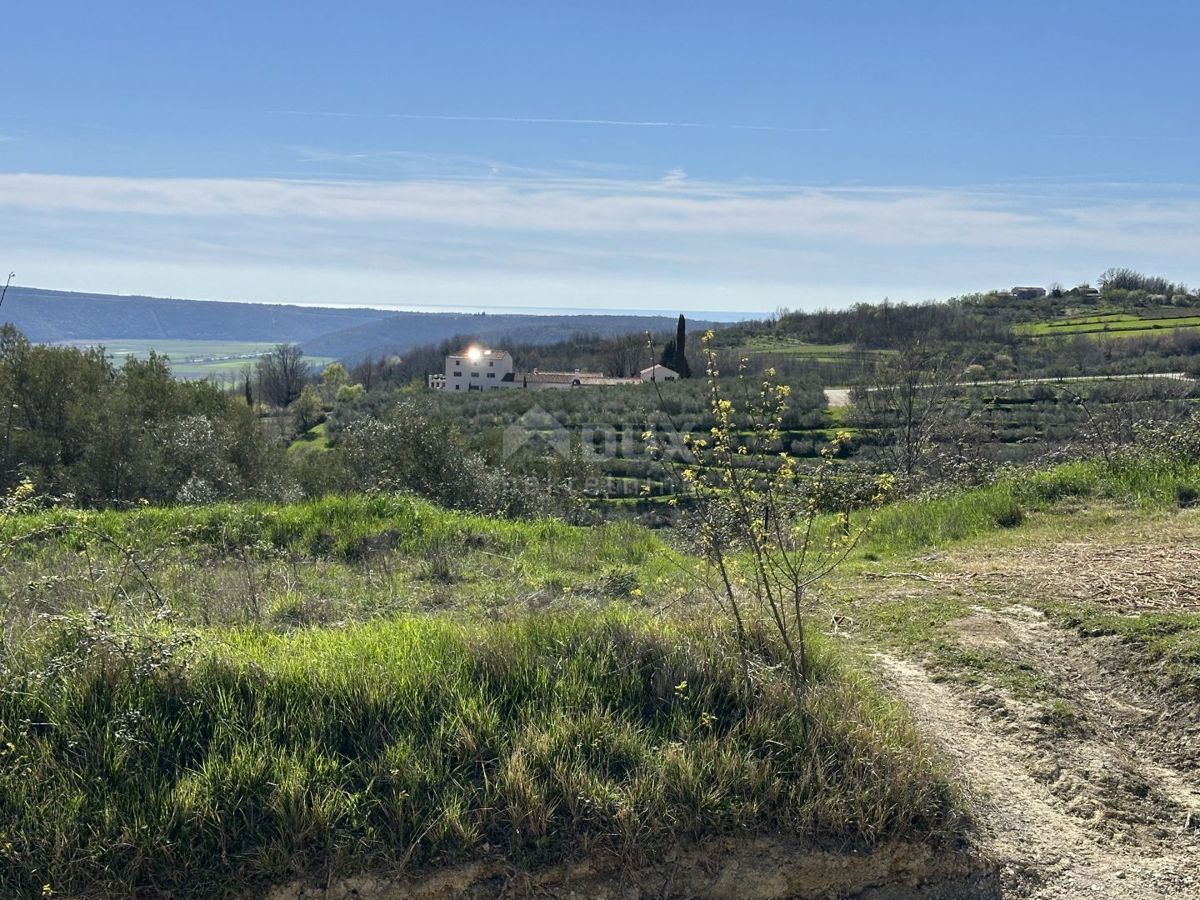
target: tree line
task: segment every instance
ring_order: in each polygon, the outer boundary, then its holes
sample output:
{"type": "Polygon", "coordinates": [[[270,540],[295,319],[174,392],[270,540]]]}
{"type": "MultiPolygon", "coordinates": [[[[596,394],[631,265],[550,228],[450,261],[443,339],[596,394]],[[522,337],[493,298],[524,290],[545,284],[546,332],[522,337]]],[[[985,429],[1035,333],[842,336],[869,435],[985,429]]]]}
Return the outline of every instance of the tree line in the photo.
{"type": "Polygon", "coordinates": [[[0,401],[3,409],[0,478],[7,489],[28,478],[41,493],[70,499],[82,505],[128,504],[138,502],[193,502],[268,494],[280,472],[281,450],[266,441],[253,410],[211,383],[175,381],[165,358],[156,354],[116,366],[100,348],[86,349],[32,344],[10,324],[0,328],[0,401]]]}

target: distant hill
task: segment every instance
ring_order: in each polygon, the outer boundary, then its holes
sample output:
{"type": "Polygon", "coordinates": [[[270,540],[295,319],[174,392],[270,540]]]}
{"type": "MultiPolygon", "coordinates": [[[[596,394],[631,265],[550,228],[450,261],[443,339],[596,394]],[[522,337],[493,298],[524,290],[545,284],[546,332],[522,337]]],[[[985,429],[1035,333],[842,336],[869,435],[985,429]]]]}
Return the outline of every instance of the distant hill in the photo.
{"type": "Polygon", "coordinates": [[[9,289],[0,313],[0,321],[10,321],[32,341],[49,343],[106,339],[150,339],[258,342],[304,342],[320,335],[373,321],[390,314],[382,310],[305,307],[300,306],[190,300],[66,292],[15,286],[9,289]]]}
{"type": "MultiPolygon", "coordinates": [[[[438,342],[454,336],[467,335],[494,343],[553,344],[583,333],[605,337],[636,332],[674,330],[676,319],[664,316],[603,315],[541,315],[493,314],[416,313],[393,313],[386,318],[349,328],[304,342],[306,353],[356,362],[438,342]]],[[[691,323],[694,329],[708,328],[712,323],[697,320],[691,323]]]]}
{"type": "MultiPolygon", "coordinates": [[[[466,334],[498,343],[505,341],[538,344],[555,343],[582,332],[606,336],[651,330],[662,331],[674,328],[675,320],[667,316],[482,314],[405,312],[355,308],[336,308],[80,293],[15,286],[9,289],[0,313],[0,322],[10,321],[32,341],[46,343],[130,340],[152,341],[293,342],[302,344],[310,356],[340,359],[348,363],[393,354],[466,334]]],[[[694,328],[708,327],[709,322],[695,321],[694,328]]]]}

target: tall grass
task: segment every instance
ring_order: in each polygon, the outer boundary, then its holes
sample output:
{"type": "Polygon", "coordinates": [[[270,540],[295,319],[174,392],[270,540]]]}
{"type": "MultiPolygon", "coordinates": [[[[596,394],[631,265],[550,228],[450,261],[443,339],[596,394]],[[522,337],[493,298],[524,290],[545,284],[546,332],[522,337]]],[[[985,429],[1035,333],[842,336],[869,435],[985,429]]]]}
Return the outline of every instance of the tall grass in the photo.
{"type": "Polygon", "coordinates": [[[677,840],[720,834],[787,833],[827,846],[868,847],[891,838],[931,839],[954,826],[954,794],[904,718],[886,701],[847,673],[827,646],[814,645],[816,679],[801,695],[773,674],[783,658],[765,637],[757,643],[755,663],[764,670],[755,696],[748,696],[731,644],[718,632],[649,624],[630,612],[600,616],[546,617],[488,626],[425,617],[280,636],[249,629],[212,633],[190,651],[165,645],[159,636],[114,636],[104,622],[65,619],[23,646],[0,677],[0,897],[40,896],[44,884],[65,895],[226,897],[304,873],[345,872],[379,866],[415,868],[491,853],[531,866],[601,851],[635,857],[677,840]]]}
{"type": "Polygon", "coordinates": [[[383,546],[416,553],[447,539],[466,535],[502,550],[520,550],[535,544],[554,547],[558,554],[585,554],[588,558],[610,556],[646,558],[659,544],[647,531],[623,523],[586,530],[550,520],[536,523],[509,521],[449,511],[410,496],[388,494],[330,495],[319,500],[288,504],[259,502],[225,503],[202,506],[149,507],[127,511],[82,511],[55,507],[35,514],[14,516],[0,523],[0,542],[8,544],[35,537],[60,540],[70,546],[83,539],[86,530],[102,533],[116,540],[158,543],[171,540],[224,552],[248,545],[265,544],[280,550],[350,560],[383,546]]]}
{"type": "Polygon", "coordinates": [[[653,583],[681,580],[682,560],[653,533],[626,522],[583,529],[555,521],[524,522],[504,521],[448,511],[410,496],[334,496],[320,501],[282,505],[257,503],[97,512],[50,509],[0,518],[0,653],[6,633],[30,616],[92,607],[136,613],[165,604],[186,622],[202,625],[264,623],[274,617],[285,624],[330,623],[427,608],[522,609],[537,596],[539,605],[554,597],[627,598],[653,583]]]}
{"type": "Polygon", "coordinates": [[[884,556],[938,547],[1000,529],[1021,525],[1025,512],[1046,510],[1063,501],[1111,500],[1147,509],[1175,506],[1183,488],[1200,485],[1200,464],[1147,455],[1141,458],[1123,458],[1108,464],[1101,459],[1073,462],[1038,471],[1016,469],[987,485],[939,496],[921,497],[892,503],[877,511],[865,539],[860,543],[860,553],[884,556]]]}

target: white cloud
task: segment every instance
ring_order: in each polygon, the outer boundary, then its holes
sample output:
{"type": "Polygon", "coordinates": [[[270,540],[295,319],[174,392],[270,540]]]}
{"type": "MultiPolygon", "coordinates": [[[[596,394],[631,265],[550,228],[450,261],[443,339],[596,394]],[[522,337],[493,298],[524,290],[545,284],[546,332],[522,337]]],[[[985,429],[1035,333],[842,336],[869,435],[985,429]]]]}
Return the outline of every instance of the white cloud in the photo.
{"type": "Polygon", "coordinates": [[[240,179],[155,179],[22,174],[0,175],[0,208],[41,213],[195,218],[268,219],[323,223],[374,222],[509,232],[568,234],[723,236],[847,242],[863,246],[962,247],[1102,247],[1114,252],[1189,248],[1200,244],[1200,199],[1195,194],[1149,201],[1127,200],[1098,191],[1089,196],[1061,195],[1044,188],[1040,197],[981,190],[935,189],[776,187],[769,189],[692,182],[678,171],[657,182],[515,179],[493,181],[423,180],[377,182],[240,179]]]}
{"type": "Polygon", "coordinates": [[[25,283],[85,289],[321,302],[535,306],[674,307],[687,297],[693,309],[758,309],[877,298],[920,299],[1015,283],[1093,278],[1108,265],[1131,265],[1193,282],[1200,279],[1193,248],[1200,245],[1200,191],[1188,186],[1034,184],[973,187],[817,186],[703,182],[678,169],[645,181],[614,174],[527,171],[467,157],[444,160],[396,155],[422,177],[389,180],[169,179],[0,174],[0,246],[25,283]],[[352,301],[338,296],[333,284],[355,284],[352,301]]]}

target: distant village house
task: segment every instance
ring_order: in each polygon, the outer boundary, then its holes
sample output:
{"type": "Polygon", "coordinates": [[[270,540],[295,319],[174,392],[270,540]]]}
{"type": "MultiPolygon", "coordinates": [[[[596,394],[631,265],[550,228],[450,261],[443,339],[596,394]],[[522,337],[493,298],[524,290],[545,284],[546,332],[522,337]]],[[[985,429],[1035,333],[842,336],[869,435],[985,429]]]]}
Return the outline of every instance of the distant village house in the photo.
{"type": "Polygon", "coordinates": [[[641,382],[662,382],[679,380],[679,373],[661,364],[656,364],[642,370],[639,374],[641,382]]]}
{"type": "Polygon", "coordinates": [[[1038,299],[1046,296],[1047,292],[1045,288],[1033,286],[1017,286],[1012,288],[1011,294],[1015,299],[1022,300],[1029,300],[1038,299]]]}
{"type": "Polygon", "coordinates": [[[566,389],[583,386],[634,384],[653,380],[664,381],[677,379],[678,375],[666,367],[656,366],[645,369],[638,378],[613,378],[597,372],[590,372],[577,369],[569,372],[533,370],[529,372],[515,372],[511,355],[504,351],[471,346],[466,350],[446,356],[444,373],[433,374],[428,377],[428,386],[432,389],[453,392],[464,392],[500,389],[566,389]]]}

